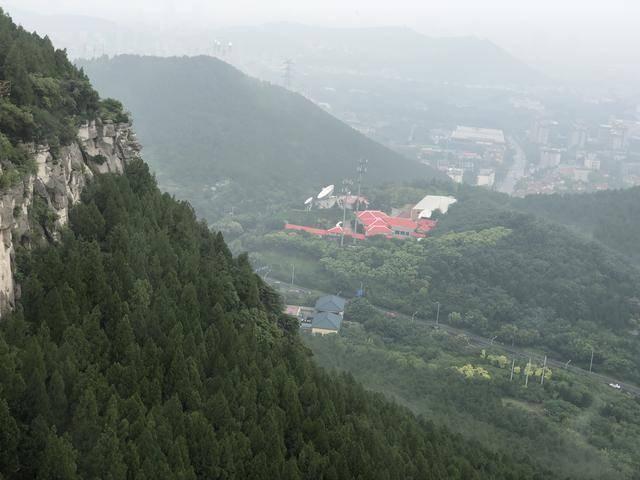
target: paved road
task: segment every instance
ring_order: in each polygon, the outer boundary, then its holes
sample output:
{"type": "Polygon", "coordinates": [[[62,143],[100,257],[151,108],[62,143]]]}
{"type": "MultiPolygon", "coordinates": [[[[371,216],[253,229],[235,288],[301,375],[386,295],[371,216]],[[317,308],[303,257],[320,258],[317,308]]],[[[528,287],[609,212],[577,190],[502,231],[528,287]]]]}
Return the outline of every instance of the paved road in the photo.
{"type": "MultiPolygon", "coordinates": [[[[467,338],[470,344],[476,345],[482,347],[488,347],[497,346],[501,349],[513,355],[526,359],[530,358],[539,364],[543,364],[544,358],[540,354],[529,352],[521,348],[505,345],[499,342],[495,342],[490,339],[465,330],[456,328],[442,323],[438,323],[437,327],[442,330],[452,335],[463,336],[467,338]]],[[[640,387],[630,383],[621,381],[612,377],[589,371],[573,365],[567,365],[566,362],[547,357],[547,365],[559,369],[566,369],[576,374],[584,376],[603,383],[607,385],[612,384],[619,384],[622,390],[636,396],[640,396],[640,387]]],[[[266,279],[270,284],[282,291],[294,291],[297,293],[313,293],[314,291],[298,285],[293,285],[273,279],[266,279]]],[[[393,314],[398,318],[402,318],[411,321],[411,317],[397,312],[393,312],[379,307],[374,307],[383,314],[393,314]]],[[[436,327],[435,321],[424,319],[416,316],[416,321],[436,327]]]]}
{"type": "Polygon", "coordinates": [[[527,159],[523,149],[517,141],[512,137],[508,137],[508,142],[510,146],[514,151],[514,156],[513,163],[506,176],[497,188],[497,191],[511,195],[514,191],[517,183],[525,174],[527,159]]]}

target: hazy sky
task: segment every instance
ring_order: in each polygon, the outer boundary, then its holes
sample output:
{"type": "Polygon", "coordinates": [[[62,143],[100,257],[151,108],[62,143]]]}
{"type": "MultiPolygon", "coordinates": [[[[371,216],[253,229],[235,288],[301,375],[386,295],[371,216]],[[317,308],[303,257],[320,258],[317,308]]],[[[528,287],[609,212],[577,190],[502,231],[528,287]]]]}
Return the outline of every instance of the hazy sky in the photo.
{"type": "Polygon", "coordinates": [[[526,61],[533,63],[618,64],[632,65],[640,60],[640,33],[637,24],[640,17],[640,0],[283,0],[279,1],[259,0],[17,0],[0,0],[10,12],[12,8],[49,13],[80,14],[110,19],[122,23],[168,27],[194,25],[205,26],[243,25],[277,21],[291,21],[322,25],[346,26],[405,25],[429,35],[475,35],[492,40],[526,61]]]}
{"type": "Polygon", "coordinates": [[[204,21],[222,23],[250,23],[285,20],[329,24],[403,24],[415,26],[427,25],[454,33],[461,33],[476,29],[481,30],[487,26],[525,21],[542,26],[560,21],[569,22],[572,29],[578,28],[580,22],[588,22],[592,25],[606,23],[612,30],[616,29],[616,22],[624,22],[630,25],[640,11],[639,0],[289,0],[271,1],[265,0],[236,0],[230,1],[200,0],[8,0],[2,3],[13,7],[40,11],[44,13],[74,13],[116,19],[141,15],[145,17],[170,21],[186,17],[195,22],[204,21]]]}

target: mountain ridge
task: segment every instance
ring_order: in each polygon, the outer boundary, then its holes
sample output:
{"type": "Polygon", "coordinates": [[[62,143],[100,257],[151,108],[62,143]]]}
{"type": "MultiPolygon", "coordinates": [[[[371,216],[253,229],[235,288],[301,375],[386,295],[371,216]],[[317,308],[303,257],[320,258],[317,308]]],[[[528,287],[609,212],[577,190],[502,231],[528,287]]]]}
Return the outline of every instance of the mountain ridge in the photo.
{"type": "Polygon", "coordinates": [[[136,119],[137,131],[162,184],[183,183],[183,191],[175,193],[189,200],[205,215],[216,210],[250,211],[263,209],[271,203],[298,205],[325,185],[341,183],[342,179],[355,176],[359,158],[369,159],[366,182],[375,183],[419,177],[446,179],[444,175],[394,152],[366,137],[329,114],[302,96],[277,86],[247,76],[232,66],[211,57],[171,57],[120,56],[80,63],[102,93],[122,99],[136,119]]]}

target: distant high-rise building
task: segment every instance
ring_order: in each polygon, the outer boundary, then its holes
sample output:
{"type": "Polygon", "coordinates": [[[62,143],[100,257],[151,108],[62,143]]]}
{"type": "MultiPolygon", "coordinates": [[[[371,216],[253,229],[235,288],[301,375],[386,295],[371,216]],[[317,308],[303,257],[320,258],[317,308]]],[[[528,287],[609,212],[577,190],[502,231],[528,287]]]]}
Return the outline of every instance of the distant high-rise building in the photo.
{"type": "Polygon", "coordinates": [[[532,142],[541,145],[548,145],[550,142],[552,129],[559,124],[556,122],[549,120],[544,119],[540,120],[537,120],[532,128],[530,138],[532,142]]]}
{"type": "Polygon", "coordinates": [[[608,124],[601,124],[598,129],[598,141],[602,146],[607,147],[611,144],[611,134],[613,129],[612,125],[608,124]]]}
{"type": "Polygon", "coordinates": [[[543,148],[540,152],[540,160],[539,164],[541,168],[549,168],[558,166],[561,162],[562,158],[562,150],[555,148],[543,148]]]}
{"type": "Polygon", "coordinates": [[[624,130],[614,130],[611,135],[611,141],[610,145],[612,150],[617,151],[624,150],[625,144],[625,134],[624,130]]]}
{"type": "Polygon", "coordinates": [[[626,149],[627,143],[627,137],[628,129],[624,122],[620,121],[614,122],[611,134],[611,149],[615,151],[621,151],[626,149]]]}
{"type": "Polygon", "coordinates": [[[571,132],[569,136],[568,148],[572,148],[583,149],[587,142],[587,129],[585,125],[580,123],[577,123],[573,125],[571,132]]]}

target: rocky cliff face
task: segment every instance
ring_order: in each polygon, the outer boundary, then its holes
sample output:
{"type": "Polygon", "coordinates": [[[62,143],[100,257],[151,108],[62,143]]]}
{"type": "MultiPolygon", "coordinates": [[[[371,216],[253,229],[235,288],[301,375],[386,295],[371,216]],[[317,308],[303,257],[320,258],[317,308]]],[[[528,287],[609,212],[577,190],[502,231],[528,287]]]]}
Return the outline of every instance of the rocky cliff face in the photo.
{"type": "Polygon", "coordinates": [[[58,150],[55,157],[47,146],[33,146],[32,151],[37,167],[37,172],[24,178],[20,183],[0,192],[0,316],[13,308],[20,294],[19,287],[14,278],[14,244],[19,243],[27,246],[42,236],[51,241],[57,238],[60,228],[67,224],[69,217],[69,208],[80,199],[83,188],[96,174],[109,173],[122,173],[127,162],[139,155],[140,147],[136,140],[130,124],[118,124],[104,123],[99,120],[80,126],[77,141],[58,150]]]}

